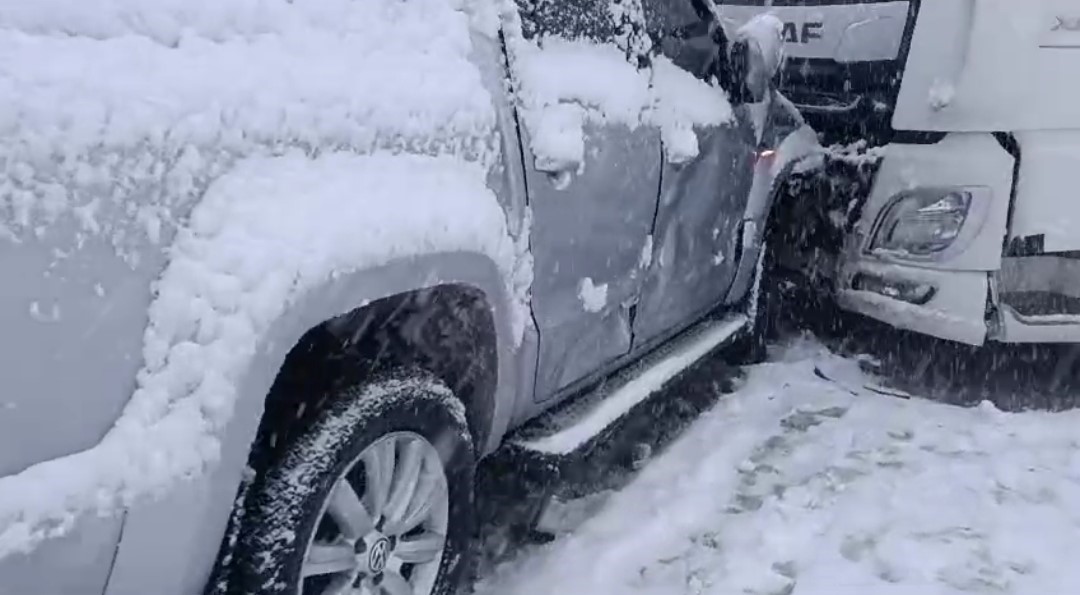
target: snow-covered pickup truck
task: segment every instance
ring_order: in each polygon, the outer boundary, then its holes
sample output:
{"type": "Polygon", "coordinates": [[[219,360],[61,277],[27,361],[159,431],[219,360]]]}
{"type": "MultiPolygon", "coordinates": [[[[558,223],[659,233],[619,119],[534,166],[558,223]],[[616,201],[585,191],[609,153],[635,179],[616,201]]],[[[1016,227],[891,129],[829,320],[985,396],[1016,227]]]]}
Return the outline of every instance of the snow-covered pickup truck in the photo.
{"type": "Polygon", "coordinates": [[[472,537],[473,477],[476,461],[506,441],[553,456],[579,449],[689,364],[728,342],[753,341],[762,222],[777,142],[801,124],[771,91],[779,28],[768,18],[729,36],[692,0],[589,0],[497,2],[486,0],[39,0],[0,3],[0,590],[3,595],[258,593],[451,593],[467,570],[472,537]],[[533,433],[508,432],[569,399],[583,404],[533,433]]]}
{"type": "Polygon", "coordinates": [[[782,20],[788,60],[780,87],[829,143],[847,149],[823,154],[816,165],[797,173],[777,212],[782,235],[808,240],[778,243],[794,247],[787,267],[818,273],[842,307],[909,330],[980,346],[987,340],[1011,343],[1080,342],[1080,199],[1073,176],[1080,166],[1080,4],[1074,0],[719,0],[721,14],[736,23],[767,12],[782,20]]]}

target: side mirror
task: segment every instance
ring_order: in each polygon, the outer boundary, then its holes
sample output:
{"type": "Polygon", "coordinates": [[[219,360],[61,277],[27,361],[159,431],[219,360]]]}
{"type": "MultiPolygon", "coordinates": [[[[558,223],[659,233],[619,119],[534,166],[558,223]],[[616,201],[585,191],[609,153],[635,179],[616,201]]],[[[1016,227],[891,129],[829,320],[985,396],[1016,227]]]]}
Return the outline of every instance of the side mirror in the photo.
{"type": "Polygon", "coordinates": [[[726,49],[725,72],[720,81],[726,84],[733,101],[737,103],[756,103],[765,99],[769,92],[778,82],[784,60],[783,31],[783,23],[772,14],[763,14],[755,17],[737,29],[726,49]]]}

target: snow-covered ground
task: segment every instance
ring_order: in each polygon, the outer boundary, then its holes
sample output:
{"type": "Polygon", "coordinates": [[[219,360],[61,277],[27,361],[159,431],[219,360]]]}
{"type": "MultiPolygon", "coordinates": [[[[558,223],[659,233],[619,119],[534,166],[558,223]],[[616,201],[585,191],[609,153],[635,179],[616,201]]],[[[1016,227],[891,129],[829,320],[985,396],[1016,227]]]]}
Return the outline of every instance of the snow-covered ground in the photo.
{"type": "Polygon", "coordinates": [[[771,362],[749,368],[745,384],[722,399],[622,491],[597,494],[561,507],[566,518],[596,508],[600,509],[547,546],[527,548],[477,583],[477,595],[531,595],[563,593],[615,594],[910,595],[997,593],[1060,595],[1080,592],[1080,412],[1006,414],[989,405],[968,409],[917,399],[905,400],[858,389],[868,380],[855,360],[834,355],[818,342],[801,338],[774,352],[771,362]],[[837,382],[821,379],[815,367],[837,382]]]}

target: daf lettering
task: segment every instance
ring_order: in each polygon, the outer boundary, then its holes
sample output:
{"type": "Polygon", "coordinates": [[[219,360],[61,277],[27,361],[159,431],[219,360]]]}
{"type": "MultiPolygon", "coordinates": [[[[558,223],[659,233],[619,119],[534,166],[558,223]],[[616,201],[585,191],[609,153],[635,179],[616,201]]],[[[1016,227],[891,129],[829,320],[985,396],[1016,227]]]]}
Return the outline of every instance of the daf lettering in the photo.
{"type": "Polygon", "coordinates": [[[1074,32],[1080,32],[1080,16],[1072,16],[1068,17],[1064,16],[1058,16],[1054,18],[1057,20],[1051,30],[1053,32],[1063,31],[1074,32]]]}
{"type": "Polygon", "coordinates": [[[785,42],[806,44],[814,40],[822,39],[823,22],[805,22],[800,25],[794,22],[785,22],[783,30],[783,38],[785,42]]]}

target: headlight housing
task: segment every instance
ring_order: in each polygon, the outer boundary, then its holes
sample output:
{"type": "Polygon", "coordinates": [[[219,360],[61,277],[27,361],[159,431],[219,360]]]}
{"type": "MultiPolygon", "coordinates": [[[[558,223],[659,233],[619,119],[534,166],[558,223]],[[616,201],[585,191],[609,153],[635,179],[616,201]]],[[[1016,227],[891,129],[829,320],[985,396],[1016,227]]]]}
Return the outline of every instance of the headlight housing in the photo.
{"type": "Polygon", "coordinates": [[[923,257],[933,256],[948,249],[958,238],[972,208],[973,193],[965,188],[925,188],[902,192],[895,196],[883,211],[875,228],[869,248],[873,251],[881,251],[923,257]]]}

